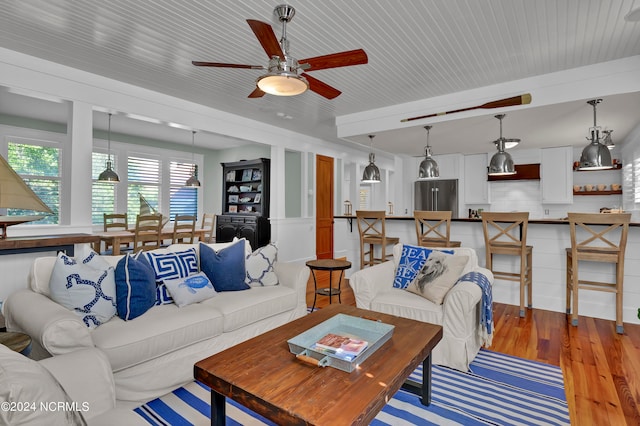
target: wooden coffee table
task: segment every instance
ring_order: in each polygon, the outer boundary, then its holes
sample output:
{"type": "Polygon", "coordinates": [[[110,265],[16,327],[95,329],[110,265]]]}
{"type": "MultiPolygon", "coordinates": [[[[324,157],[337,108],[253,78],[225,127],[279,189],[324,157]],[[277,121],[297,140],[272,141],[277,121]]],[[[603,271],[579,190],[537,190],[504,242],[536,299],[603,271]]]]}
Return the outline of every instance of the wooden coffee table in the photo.
{"type": "Polygon", "coordinates": [[[218,353],[196,363],[194,369],[194,377],[211,388],[211,425],[225,425],[225,397],[229,397],[250,409],[279,424],[338,425],[368,424],[402,386],[422,396],[422,404],[430,404],[431,351],[442,338],[443,327],[344,305],[334,304],[218,353]],[[301,362],[289,350],[287,341],[339,313],[379,320],[395,326],[391,339],[385,343],[351,373],[329,367],[322,368],[301,362]],[[424,367],[424,378],[422,384],[404,382],[421,362],[424,367]]]}

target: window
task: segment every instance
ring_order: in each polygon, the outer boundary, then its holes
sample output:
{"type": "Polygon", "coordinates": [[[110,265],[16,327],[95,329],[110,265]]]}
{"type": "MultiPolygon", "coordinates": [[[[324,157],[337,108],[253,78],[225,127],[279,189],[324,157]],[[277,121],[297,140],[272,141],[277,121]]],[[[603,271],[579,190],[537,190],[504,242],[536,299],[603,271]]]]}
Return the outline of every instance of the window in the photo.
{"type": "MultiPolygon", "coordinates": [[[[10,165],[36,194],[55,214],[49,215],[38,221],[28,222],[28,224],[58,224],[60,207],[60,184],[61,180],[60,169],[60,161],[61,153],[59,148],[52,146],[52,142],[17,138],[9,138],[7,145],[7,160],[10,165]]],[[[7,215],[21,215],[31,214],[35,212],[12,208],[7,210],[7,215]]]]}
{"type": "Polygon", "coordinates": [[[100,225],[103,221],[103,213],[116,213],[116,189],[114,183],[100,182],[96,181],[105,168],[108,155],[105,153],[92,152],[92,177],[93,181],[92,190],[92,223],[100,225]]]}
{"type": "MultiPolygon", "coordinates": [[[[102,225],[104,213],[127,212],[129,223],[135,223],[136,217],[141,211],[140,207],[146,203],[154,210],[172,219],[178,214],[188,214],[197,216],[199,204],[199,191],[195,188],[185,188],[184,184],[191,175],[193,166],[190,160],[192,154],[149,147],[112,142],[112,159],[116,170],[120,178],[120,183],[102,183],[97,181],[98,176],[105,168],[107,157],[106,145],[102,146],[101,141],[97,141],[92,158],[93,194],[92,213],[92,221],[94,225],[102,225]]],[[[201,157],[195,159],[201,162],[201,157]]]]}
{"type": "Polygon", "coordinates": [[[197,216],[197,200],[198,190],[195,188],[184,187],[185,182],[190,178],[192,174],[193,164],[171,161],[170,165],[170,217],[172,221],[176,215],[192,215],[197,216]]]}
{"type": "Polygon", "coordinates": [[[149,204],[158,210],[160,195],[161,178],[160,173],[160,160],[133,156],[127,158],[127,179],[128,183],[127,196],[128,202],[127,209],[128,219],[130,223],[136,223],[136,217],[140,212],[140,194],[144,197],[149,204]]]}

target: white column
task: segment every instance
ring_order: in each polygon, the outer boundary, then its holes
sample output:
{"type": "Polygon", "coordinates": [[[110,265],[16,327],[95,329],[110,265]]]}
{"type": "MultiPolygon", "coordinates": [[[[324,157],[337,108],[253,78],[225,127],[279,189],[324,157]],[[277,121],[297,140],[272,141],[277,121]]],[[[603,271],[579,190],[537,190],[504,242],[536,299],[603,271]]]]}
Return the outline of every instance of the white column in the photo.
{"type": "Polygon", "coordinates": [[[70,162],[63,167],[68,167],[70,179],[67,183],[70,188],[69,211],[68,222],[66,219],[64,224],[71,224],[75,227],[91,226],[92,178],[91,180],[92,162],[93,130],[92,113],[92,106],[87,103],[75,101],[71,103],[68,125],[68,133],[70,137],[71,153],[65,157],[70,162]]]}

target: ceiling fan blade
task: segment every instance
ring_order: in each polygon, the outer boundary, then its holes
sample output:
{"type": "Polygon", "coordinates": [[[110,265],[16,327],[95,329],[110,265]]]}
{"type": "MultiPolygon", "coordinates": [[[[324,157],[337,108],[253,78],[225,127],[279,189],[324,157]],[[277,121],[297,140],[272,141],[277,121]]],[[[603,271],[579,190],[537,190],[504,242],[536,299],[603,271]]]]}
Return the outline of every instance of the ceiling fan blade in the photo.
{"type": "Polygon", "coordinates": [[[340,95],[342,92],[317,79],[305,73],[300,74],[306,78],[309,83],[309,88],[316,93],[328,99],[333,99],[340,95]]]}
{"type": "Polygon", "coordinates": [[[489,109],[523,105],[531,103],[531,93],[527,93],[522,95],[498,100],[485,103],[481,105],[474,106],[461,109],[444,112],[436,113],[420,116],[403,119],[400,122],[405,122],[444,115],[477,109],[489,109]]]}
{"type": "Polygon", "coordinates": [[[209,62],[192,61],[193,66],[214,67],[236,68],[249,69],[264,69],[264,66],[258,65],[233,64],[225,63],[209,62]]]}
{"type": "Polygon", "coordinates": [[[299,61],[300,64],[310,64],[309,72],[310,71],[356,65],[368,63],[368,58],[365,52],[361,49],[356,50],[347,51],[321,56],[300,60],[299,61]]]}
{"type": "Polygon", "coordinates": [[[247,97],[250,98],[259,98],[264,96],[265,94],[266,93],[259,88],[257,86],[252,93],[247,97]]]}
{"type": "Polygon", "coordinates": [[[284,56],[281,47],[271,26],[264,22],[248,19],[247,22],[251,28],[270,59],[273,56],[279,56],[281,60],[284,60],[284,56]]]}

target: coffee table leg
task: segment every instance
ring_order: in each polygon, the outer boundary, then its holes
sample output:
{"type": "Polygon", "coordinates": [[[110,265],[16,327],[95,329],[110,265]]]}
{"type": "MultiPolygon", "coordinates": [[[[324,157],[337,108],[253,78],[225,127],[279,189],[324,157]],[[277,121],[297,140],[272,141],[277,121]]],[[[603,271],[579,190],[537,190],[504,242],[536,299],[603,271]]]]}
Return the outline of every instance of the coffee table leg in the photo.
{"type": "Polygon", "coordinates": [[[422,404],[426,406],[429,406],[431,402],[431,378],[432,368],[431,355],[429,354],[423,361],[423,377],[422,384],[416,381],[408,378],[401,387],[403,389],[419,396],[422,404]]]}
{"type": "Polygon", "coordinates": [[[225,396],[217,392],[212,390],[211,393],[211,426],[222,426],[226,425],[226,419],[225,406],[226,402],[225,400],[225,396]]]}

